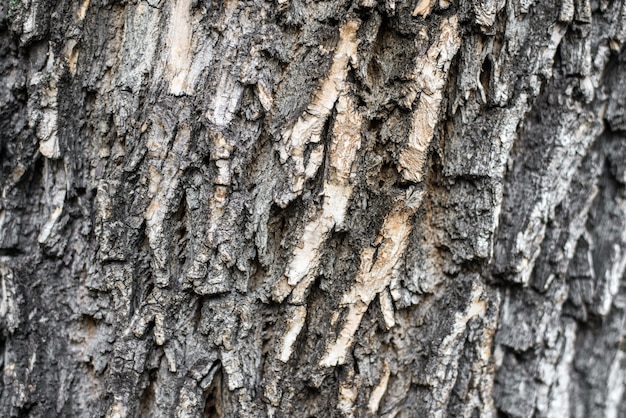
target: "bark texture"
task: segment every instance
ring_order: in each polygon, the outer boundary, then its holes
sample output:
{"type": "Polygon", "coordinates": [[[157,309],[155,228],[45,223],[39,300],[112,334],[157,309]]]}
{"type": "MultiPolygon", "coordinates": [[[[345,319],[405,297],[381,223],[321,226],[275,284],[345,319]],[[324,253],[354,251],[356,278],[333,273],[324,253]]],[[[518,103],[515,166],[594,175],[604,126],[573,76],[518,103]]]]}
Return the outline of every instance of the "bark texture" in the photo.
{"type": "Polygon", "coordinates": [[[4,0],[0,5],[0,354],[0,416],[214,417],[445,417],[625,417],[626,217],[626,1],[622,0],[327,0],[134,0],[4,0]]]}

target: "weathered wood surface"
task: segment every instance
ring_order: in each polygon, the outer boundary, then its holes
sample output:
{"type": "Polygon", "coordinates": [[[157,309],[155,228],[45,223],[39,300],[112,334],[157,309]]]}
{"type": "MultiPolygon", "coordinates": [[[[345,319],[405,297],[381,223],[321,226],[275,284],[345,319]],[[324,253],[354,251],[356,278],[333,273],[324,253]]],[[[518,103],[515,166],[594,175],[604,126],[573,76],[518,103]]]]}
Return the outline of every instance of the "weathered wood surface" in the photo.
{"type": "Polygon", "coordinates": [[[626,249],[626,1],[441,0],[223,1],[6,0],[0,4],[0,364],[0,416],[211,417],[315,416],[456,417],[625,417],[626,249]]]}

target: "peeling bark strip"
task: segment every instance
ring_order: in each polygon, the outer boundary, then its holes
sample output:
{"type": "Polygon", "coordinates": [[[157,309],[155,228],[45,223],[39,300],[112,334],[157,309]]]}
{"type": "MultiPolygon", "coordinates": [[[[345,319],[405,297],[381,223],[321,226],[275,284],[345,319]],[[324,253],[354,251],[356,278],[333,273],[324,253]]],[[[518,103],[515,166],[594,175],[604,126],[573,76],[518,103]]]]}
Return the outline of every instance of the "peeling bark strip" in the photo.
{"type": "MultiPolygon", "coordinates": [[[[399,170],[406,181],[421,182],[423,177],[423,167],[426,160],[428,149],[433,137],[435,128],[440,118],[440,108],[451,62],[458,50],[461,42],[458,31],[458,19],[456,15],[442,20],[439,28],[440,33],[437,39],[429,49],[425,57],[418,59],[414,76],[416,87],[420,94],[416,109],[413,114],[407,146],[399,156],[399,170]]],[[[423,0],[422,3],[429,1],[423,0]]]]}
{"type": "Polygon", "coordinates": [[[323,154],[314,151],[306,165],[304,161],[304,149],[310,143],[319,143],[324,125],[333,109],[340,94],[346,91],[346,79],[350,63],[355,66],[357,58],[356,54],[357,50],[356,33],[360,25],[359,21],[354,20],[348,22],[341,28],[339,40],[329,72],[303,114],[299,118],[294,126],[283,133],[280,151],[281,163],[285,164],[289,158],[293,161],[295,174],[292,183],[292,191],[297,194],[301,193],[305,181],[314,176],[322,161],[323,154]]]}
{"type": "Polygon", "coordinates": [[[317,266],[320,249],[333,227],[343,224],[348,204],[353,188],[349,178],[356,154],[361,144],[361,117],[355,110],[354,105],[348,96],[340,96],[336,109],[337,115],[334,122],[329,153],[330,165],[330,176],[324,183],[322,194],[323,202],[321,214],[304,227],[304,234],[299,243],[294,250],[294,256],[285,273],[287,284],[281,283],[276,287],[276,297],[278,301],[282,301],[286,295],[283,290],[285,286],[292,288],[297,285],[304,279],[308,279],[312,276],[311,271],[317,266]]]}
{"type": "MultiPolygon", "coordinates": [[[[304,234],[294,250],[293,257],[287,268],[284,276],[274,287],[274,299],[281,302],[293,290],[289,303],[298,305],[306,303],[306,295],[316,276],[319,268],[320,252],[324,243],[335,226],[342,226],[353,188],[349,178],[356,154],[361,144],[361,116],[355,110],[349,96],[341,95],[336,106],[337,115],[334,122],[329,153],[330,165],[330,174],[323,187],[323,204],[321,214],[304,227],[304,234]]],[[[280,359],[285,362],[290,358],[295,340],[303,327],[306,316],[306,309],[302,307],[295,307],[295,317],[289,320],[288,328],[283,339],[280,359]]]]}
{"type": "MultiPolygon", "coordinates": [[[[406,247],[411,230],[410,223],[412,215],[422,202],[421,192],[415,192],[418,196],[408,195],[406,201],[400,202],[400,207],[387,215],[373,247],[365,248],[361,254],[360,266],[356,277],[355,284],[341,299],[341,306],[347,307],[347,312],[340,331],[337,340],[329,345],[324,356],[320,362],[320,366],[327,367],[345,363],[347,352],[353,342],[355,334],[361,323],[364,314],[375,297],[385,291],[391,280],[391,270],[396,266],[406,247]]],[[[383,312],[383,315],[393,317],[393,312],[383,312]]],[[[390,309],[388,304],[380,304],[383,309],[390,309]]]]}
{"type": "Polygon", "coordinates": [[[0,10],[0,417],[364,417],[626,417],[626,116],[626,1],[443,0],[198,1],[6,0],[0,10]]]}

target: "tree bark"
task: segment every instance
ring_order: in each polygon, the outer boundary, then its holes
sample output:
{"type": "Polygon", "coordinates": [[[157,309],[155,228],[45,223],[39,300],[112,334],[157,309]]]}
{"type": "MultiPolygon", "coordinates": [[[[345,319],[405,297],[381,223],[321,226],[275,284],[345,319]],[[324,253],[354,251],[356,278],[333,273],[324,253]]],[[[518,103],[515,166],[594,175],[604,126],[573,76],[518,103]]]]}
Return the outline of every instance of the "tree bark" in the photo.
{"type": "Polygon", "coordinates": [[[625,417],[626,255],[626,0],[561,0],[560,4],[527,0],[342,0],[212,1],[8,0],[0,4],[0,330],[0,416],[215,417],[478,417],[625,417]]]}

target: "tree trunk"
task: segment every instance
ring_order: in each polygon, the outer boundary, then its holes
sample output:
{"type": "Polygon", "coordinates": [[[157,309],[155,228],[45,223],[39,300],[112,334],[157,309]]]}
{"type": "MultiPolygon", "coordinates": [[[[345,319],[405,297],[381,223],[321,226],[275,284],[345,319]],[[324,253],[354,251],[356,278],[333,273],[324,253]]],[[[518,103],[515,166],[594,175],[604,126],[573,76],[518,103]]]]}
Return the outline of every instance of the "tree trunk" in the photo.
{"type": "Polygon", "coordinates": [[[0,416],[170,417],[447,417],[625,417],[626,213],[626,0],[561,0],[560,4],[527,0],[339,0],[215,1],[5,0],[0,6],[0,208],[1,350],[0,416]]]}

